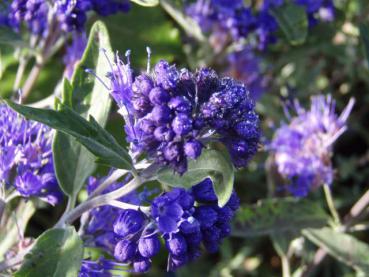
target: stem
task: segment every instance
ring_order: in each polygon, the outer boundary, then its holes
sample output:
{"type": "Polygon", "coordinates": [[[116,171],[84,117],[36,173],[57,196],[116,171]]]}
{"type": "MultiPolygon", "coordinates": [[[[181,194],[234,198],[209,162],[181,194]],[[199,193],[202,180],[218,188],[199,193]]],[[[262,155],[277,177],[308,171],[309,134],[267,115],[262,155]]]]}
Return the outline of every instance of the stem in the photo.
{"type": "Polygon", "coordinates": [[[332,216],[334,220],[335,224],[339,225],[340,223],[340,219],[337,211],[334,204],[333,199],[331,192],[331,190],[329,186],[328,185],[324,185],[323,187],[326,200],[328,207],[332,216]]]}
{"type": "Polygon", "coordinates": [[[288,258],[286,255],[281,255],[280,258],[281,258],[282,266],[282,271],[283,277],[290,277],[291,275],[290,270],[290,266],[288,258]]]}
{"type": "Polygon", "coordinates": [[[44,65],[44,63],[42,63],[36,62],[31,71],[22,89],[21,102],[23,102],[28,98],[33,87],[37,80],[44,65]]]}
{"type": "MultiPolygon", "coordinates": [[[[135,178],[127,184],[121,188],[106,194],[100,195],[86,201],[81,204],[72,210],[68,213],[62,216],[58,223],[57,223],[55,227],[61,227],[65,224],[70,223],[77,219],[84,213],[91,209],[104,205],[110,205],[111,201],[119,198],[128,194],[139,187],[143,183],[141,178],[135,178]]],[[[130,205],[129,208],[132,208],[132,205],[128,204],[126,205],[130,205]]],[[[138,208],[140,206],[134,206],[138,208]]]]}
{"type": "Polygon", "coordinates": [[[13,91],[17,91],[20,87],[20,84],[22,80],[25,70],[29,60],[24,58],[21,58],[19,64],[17,71],[16,76],[13,87],[13,91]]]}
{"type": "Polygon", "coordinates": [[[28,249],[21,252],[17,255],[16,256],[6,260],[2,262],[0,262],[0,272],[2,272],[8,269],[10,269],[17,265],[22,263],[24,257],[28,252],[29,248],[26,248],[28,249]]]}
{"type": "Polygon", "coordinates": [[[108,187],[113,183],[123,176],[128,172],[127,170],[117,169],[119,170],[115,170],[103,183],[101,183],[99,187],[97,187],[89,197],[89,199],[90,199],[100,194],[108,187]]]}

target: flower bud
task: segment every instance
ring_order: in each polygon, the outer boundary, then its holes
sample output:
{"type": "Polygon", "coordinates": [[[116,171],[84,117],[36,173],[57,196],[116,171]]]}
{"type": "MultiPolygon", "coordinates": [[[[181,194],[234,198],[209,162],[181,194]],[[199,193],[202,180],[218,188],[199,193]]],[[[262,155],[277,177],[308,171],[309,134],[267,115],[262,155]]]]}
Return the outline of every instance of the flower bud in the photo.
{"type": "Polygon", "coordinates": [[[181,113],[182,114],[179,114],[173,119],[172,124],[173,131],[179,136],[183,136],[188,134],[192,129],[192,119],[185,114],[181,113]]]}
{"type": "Polygon", "coordinates": [[[147,272],[150,269],[151,265],[151,261],[147,258],[141,257],[136,257],[135,261],[133,263],[133,268],[134,272],[139,273],[143,273],[147,272]]]}
{"type": "Polygon", "coordinates": [[[170,237],[167,241],[166,239],[166,246],[169,252],[173,255],[177,256],[181,255],[185,255],[187,250],[187,243],[184,237],[181,235],[177,233],[178,234],[172,234],[171,239],[170,237]]]}
{"type": "Polygon", "coordinates": [[[201,154],[202,148],[202,146],[200,142],[196,140],[191,140],[193,141],[186,142],[184,146],[184,151],[187,157],[194,159],[198,158],[201,154]]]}
{"type": "Polygon", "coordinates": [[[114,251],[114,255],[115,259],[121,262],[129,262],[134,256],[136,252],[137,247],[135,243],[131,241],[127,240],[120,240],[116,245],[114,251]]]}
{"type": "Polygon", "coordinates": [[[160,241],[157,235],[156,234],[149,237],[144,237],[140,238],[138,244],[138,248],[139,252],[143,257],[150,258],[154,256],[159,252],[160,248],[160,241]]]}
{"type": "Polygon", "coordinates": [[[127,235],[136,233],[137,232],[142,229],[145,222],[145,219],[143,213],[135,210],[129,209],[125,210],[124,210],[114,223],[113,227],[115,233],[123,237],[127,236],[127,235]]]}
{"type": "Polygon", "coordinates": [[[217,213],[212,207],[206,206],[201,206],[197,208],[194,214],[194,216],[200,223],[202,227],[210,227],[213,225],[214,225],[218,218],[217,213]]]}
{"type": "Polygon", "coordinates": [[[149,94],[149,98],[152,104],[157,105],[162,105],[168,102],[170,98],[170,97],[169,93],[164,90],[164,89],[160,87],[156,87],[152,89],[149,94]]]}
{"type": "Polygon", "coordinates": [[[171,113],[170,109],[166,106],[155,106],[152,111],[151,114],[151,119],[157,124],[165,124],[170,122],[171,118],[171,113]]]}
{"type": "Polygon", "coordinates": [[[191,102],[186,98],[182,96],[176,96],[171,99],[168,104],[169,107],[179,113],[183,113],[187,114],[191,113],[192,109],[191,102]]]}

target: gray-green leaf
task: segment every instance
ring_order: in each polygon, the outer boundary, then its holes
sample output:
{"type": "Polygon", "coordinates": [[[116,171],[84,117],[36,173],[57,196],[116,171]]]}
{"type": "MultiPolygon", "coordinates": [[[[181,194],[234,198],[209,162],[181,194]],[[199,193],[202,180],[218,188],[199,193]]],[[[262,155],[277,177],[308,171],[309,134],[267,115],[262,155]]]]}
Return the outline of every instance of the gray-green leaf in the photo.
{"type": "Polygon", "coordinates": [[[158,181],[166,185],[173,187],[178,187],[189,188],[209,177],[213,182],[214,189],[218,199],[218,204],[221,208],[227,203],[232,193],[234,178],[234,169],[230,160],[222,152],[215,150],[204,150],[201,156],[196,160],[189,161],[187,173],[181,175],[175,174],[172,169],[167,168],[159,171],[157,177],[158,181]]]}
{"type": "Polygon", "coordinates": [[[96,156],[98,162],[117,168],[132,170],[133,168],[132,161],[126,150],[116,141],[114,137],[97,123],[95,119],[90,115],[89,122],[67,106],[59,103],[60,110],[40,109],[17,104],[8,100],[7,99],[7,104],[13,109],[27,118],[40,122],[74,137],[83,145],[96,156]]]}
{"type": "Polygon", "coordinates": [[[37,240],[34,246],[26,256],[24,261],[19,271],[15,275],[15,277],[44,277],[48,276],[59,277],[73,277],[77,276],[81,266],[81,261],[83,257],[83,245],[81,240],[72,226],[65,229],[51,229],[42,234],[37,240]]]}
{"type": "MultiPolygon", "coordinates": [[[[92,27],[86,48],[81,60],[75,69],[71,83],[65,79],[63,89],[63,104],[68,105],[83,117],[93,116],[101,126],[105,126],[108,116],[111,104],[109,92],[105,89],[102,83],[92,76],[86,73],[84,69],[89,68],[94,69],[98,76],[104,76],[109,70],[109,63],[101,49],[103,49],[108,57],[112,55],[108,32],[105,26],[102,22],[96,22],[92,27]]],[[[64,193],[72,197],[76,195],[80,190],[88,177],[95,171],[96,167],[94,156],[74,138],[61,132],[56,132],[53,143],[53,157],[55,170],[58,182],[64,193]]]]}
{"type": "Polygon", "coordinates": [[[366,277],[369,273],[369,246],[366,244],[358,240],[354,237],[345,233],[341,233],[329,228],[324,228],[320,229],[308,229],[303,231],[303,235],[315,244],[325,250],[331,255],[340,261],[350,266],[359,271],[364,272],[366,277]]]}
{"type": "Polygon", "coordinates": [[[313,228],[317,228],[325,226],[329,220],[329,217],[319,203],[306,200],[298,200],[290,198],[286,198],[282,199],[267,199],[259,202],[255,205],[243,206],[238,212],[236,218],[235,225],[233,229],[233,235],[240,237],[250,237],[264,235],[269,235],[279,233],[283,233],[300,232],[302,229],[311,227],[313,228]]]}
{"type": "Polygon", "coordinates": [[[130,1],[142,6],[149,7],[153,7],[159,4],[159,0],[130,0],[130,1]]]}
{"type": "Polygon", "coordinates": [[[270,11],[280,26],[286,37],[291,45],[298,45],[303,43],[306,39],[308,31],[308,19],[304,7],[295,4],[289,3],[273,9],[270,11]]]}

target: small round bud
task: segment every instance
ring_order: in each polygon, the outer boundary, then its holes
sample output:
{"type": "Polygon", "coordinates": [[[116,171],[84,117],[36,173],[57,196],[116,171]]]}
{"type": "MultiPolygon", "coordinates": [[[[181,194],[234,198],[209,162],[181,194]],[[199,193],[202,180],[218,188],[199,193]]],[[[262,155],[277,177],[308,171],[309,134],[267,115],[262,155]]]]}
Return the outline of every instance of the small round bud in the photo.
{"type": "Polygon", "coordinates": [[[166,106],[155,106],[152,111],[151,114],[151,119],[157,124],[165,124],[170,122],[171,118],[171,113],[170,109],[166,106]]]}
{"type": "Polygon", "coordinates": [[[192,119],[185,114],[181,114],[183,113],[179,114],[173,119],[172,124],[173,131],[178,135],[180,136],[184,136],[188,134],[192,129],[192,119]]]}
{"type": "Polygon", "coordinates": [[[181,235],[177,233],[178,234],[172,234],[172,236],[170,239],[166,240],[166,246],[169,252],[173,255],[177,256],[181,255],[185,255],[187,250],[187,243],[184,237],[181,235]]]}
{"type": "Polygon", "coordinates": [[[127,262],[131,260],[134,256],[136,252],[136,248],[137,248],[135,243],[131,241],[127,240],[120,240],[116,245],[114,251],[114,255],[115,259],[121,262],[127,262]]]}
{"type": "Polygon", "coordinates": [[[218,200],[216,195],[214,191],[212,180],[209,178],[207,178],[198,184],[192,187],[192,191],[194,196],[197,201],[202,202],[214,202],[218,200]]]}
{"type": "Polygon", "coordinates": [[[192,109],[191,102],[186,98],[182,96],[178,96],[174,97],[169,101],[168,106],[172,109],[173,109],[179,113],[184,113],[188,114],[191,113],[192,109]]]}
{"type": "Polygon", "coordinates": [[[143,95],[148,96],[150,92],[153,87],[153,83],[150,77],[146,75],[138,75],[140,76],[136,77],[134,82],[132,85],[132,89],[134,93],[143,95]]]}
{"type": "Polygon", "coordinates": [[[163,152],[164,154],[165,159],[168,161],[173,161],[177,159],[181,153],[179,145],[176,143],[170,143],[165,147],[163,152]]]}
{"type": "Polygon", "coordinates": [[[156,234],[149,237],[144,237],[140,238],[138,244],[138,248],[139,252],[143,257],[150,258],[154,256],[159,252],[160,248],[160,241],[157,235],[156,234]]]}
{"type": "Polygon", "coordinates": [[[170,141],[172,140],[174,136],[174,132],[169,128],[164,126],[160,126],[155,129],[154,134],[155,138],[159,141],[170,141]]]}
{"type": "Polygon", "coordinates": [[[143,213],[135,210],[129,209],[123,211],[121,214],[116,220],[113,225],[114,232],[120,236],[124,237],[130,234],[133,234],[137,232],[142,229],[145,222],[145,219],[143,213]]]}
{"type": "Polygon", "coordinates": [[[217,212],[211,207],[207,206],[201,206],[197,208],[194,214],[194,217],[200,222],[201,226],[206,227],[210,227],[213,225],[214,225],[218,218],[217,212]]]}
{"type": "Polygon", "coordinates": [[[135,261],[133,263],[133,268],[134,272],[139,273],[143,273],[147,272],[150,269],[151,265],[151,261],[147,258],[141,257],[136,257],[135,261]]]}
{"type": "Polygon", "coordinates": [[[152,89],[149,94],[149,98],[151,102],[152,103],[158,105],[162,105],[168,102],[170,98],[170,97],[169,93],[164,90],[164,89],[160,87],[156,87],[152,89]]]}
{"type": "Polygon", "coordinates": [[[199,141],[195,140],[191,140],[193,141],[186,142],[184,146],[184,151],[187,157],[194,159],[198,158],[201,154],[202,149],[202,145],[199,141]]]}

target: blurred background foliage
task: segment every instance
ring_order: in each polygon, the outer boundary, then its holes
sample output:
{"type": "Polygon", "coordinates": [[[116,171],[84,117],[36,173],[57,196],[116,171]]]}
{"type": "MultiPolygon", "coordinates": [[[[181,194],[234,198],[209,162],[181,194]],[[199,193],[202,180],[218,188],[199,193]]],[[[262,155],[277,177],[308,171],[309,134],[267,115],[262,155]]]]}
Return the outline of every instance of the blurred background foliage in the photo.
{"type": "MultiPolygon", "coordinates": [[[[264,136],[264,143],[270,140],[276,127],[285,119],[282,104],[285,99],[297,98],[306,105],[311,95],[322,93],[332,94],[337,101],[338,110],[342,109],[350,97],[356,97],[356,104],[349,120],[349,130],[336,142],[333,160],[337,170],[333,190],[334,201],[341,215],[345,215],[354,203],[368,187],[369,171],[369,69],[359,27],[369,23],[369,4],[367,0],[338,0],[334,2],[337,9],[336,20],[331,23],[320,24],[310,29],[304,45],[290,46],[281,33],[279,42],[266,52],[258,53],[262,59],[263,74],[270,80],[267,89],[256,105],[261,117],[264,136]]],[[[179,65],[189,67],[204,64],[207,60],[194,50],[192,43],[173,19],[159,7],[147,8],[133,5],[133,9],[127,14],[116,15],[105,19],[110,34],[113,48],[123,54],[128,48],[132,50],[131,62],[135,69],[145,69],[147,61],[146,46],[150,46],[152,53],[152,64],[162,58],[179,65]]],[[[153,268],[147,276],[175,276],[182,277],[223,276],[281,276],[281,260],[273,245],[272,240],[267,235],[251,236],[236,234],[237,236],[226,239],[217,255],[205,254],[197,261],[174,273],[165,273],[166,255],[155,257],[153,268]]],[[[261,150],[246,169],[238,172],[235,187],[244,206],[252,205],[271,194],[267,184],[267,178],[264,170],[267,153],[261,150]]],[[[60,61],[63,55],[63,50],[46,65],[29,101],[33,102],[50,95],[60,80],[63,70],[63,65],[60,61]]],[[[12,45],[0,49],[0,89],[1,97],[8,97],[11,93],[17,65],[12,45]]],[[[316,247],[307,240],[296,235],[298,228],[284,232],[283,240],[294,239],[290,247],[294,254],[290,260],[292,267],[296,269],[304,262],[312,260],[316,247]]],[[[63,207],[50,208],[45,206],[32,217],[27,232],[29,236],[37,236],[45,229],[52,226],[63,211],[63,207]]],[[[351,268],[331,257],[327,257],[313,276],[356,276],[351,268]]],[[[306,206],[314,202],[314,209],[310,209],[313,220],[324,220],[318,212],[324,214],[327,209],[322,190],[318,190],[308,195],[306,206]]],[[[277,224],[302,224],[306,218],[307,211],[297,207],[294,211],[281,209],[281,215],[287,217],[286,221],[280,220],[277,224]]],[[[113,111],[107,129],[121,139],[123,122],[113,111]]],[[[257,215],[257,219],[264,220],[278,208],[271,202],[269,207],[257,215]]],[[[365,229],[355,232],[355,236],[362,241],[369,243],[369,232],[365,229]]],[[[248,213],[252,213],[252,209],[243,208],[239,216],[248,218],[248,213]]],[[[225,66],[216,62],[211,65],[221,68],[225,66]]],[[[91,23],[97,19],[91,17],[91,23]]]]}

